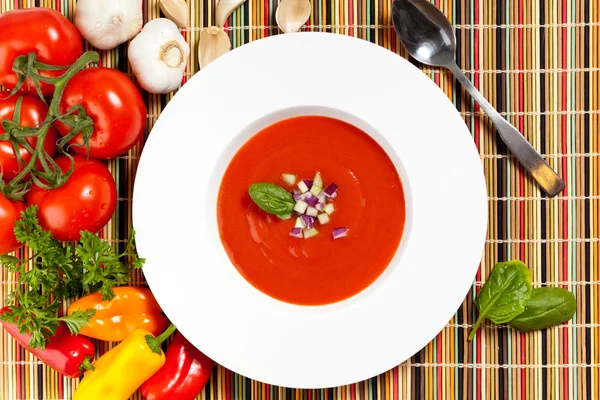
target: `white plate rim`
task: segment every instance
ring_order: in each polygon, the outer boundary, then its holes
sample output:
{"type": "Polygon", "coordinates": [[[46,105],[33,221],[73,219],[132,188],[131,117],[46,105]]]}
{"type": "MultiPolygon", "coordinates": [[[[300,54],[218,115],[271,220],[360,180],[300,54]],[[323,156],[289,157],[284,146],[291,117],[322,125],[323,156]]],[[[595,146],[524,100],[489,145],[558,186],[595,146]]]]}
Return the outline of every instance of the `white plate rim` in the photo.
{"type": "Polygon", "coordinates": [[[362,40],[334,34],[300,33],[276,36],[249,43],[221,57],[190,79],[165,108],[147,141],[136,176],[133,199],[133,219],[139,255],[147,259],[144,271],[150,287],[167,315],[194,345],[220,364],[247,377],[275,385],[300,388],[319,388],[345,385],[383,373],[407,359],[433,339],[454,314],[469,289],[481,258],[487,227],[487,196],[482,166],[470,134],[458,112],[441,90],[412,64],[385,49],[362,40]],[[278,302],[257,291],[234,271],[215,235],[216,217],[211,212],[214,188],[219,180],[216,166],[227,161],[221,155],[235,137],[269,113],[284,115],[308,106],[318,110],[336,110],[384,136],[397,154],[396,164],[405,169],[403,179],[407,189],[413,227],[401,243],[404,247],[402,277],[394,266],[368,290],[344,302],[324,307],[300,307],[278,302]],[[167,165],[176,164],[190,173],[172,174],[167,165]],[[286,90],[265,90],[266,83],[284,85],[286,90]],[[309,79],[289,80],[298,71],[305,72],[309,79]],[[177,152],[165,163],[165,150],[170,147],[177,152]],[[398,279],[423,281],[419,284],[403,285],[398,279]],[[195,315],[193,301],[202,305],[200,315],[195,315]],[[251,79],[239,79],[242,69],[251,79]],[[381,321],[385,329],[370,329],[381,321]],[[409,130],[422,132],[410,135],[401,132],[409,130]],[[375,66],[381,75],[371,73],[375,66]],[[429,295],[421,296],[420,287],[429,295]],[[424,275],[419,268],[429,268],[424,275]]]}

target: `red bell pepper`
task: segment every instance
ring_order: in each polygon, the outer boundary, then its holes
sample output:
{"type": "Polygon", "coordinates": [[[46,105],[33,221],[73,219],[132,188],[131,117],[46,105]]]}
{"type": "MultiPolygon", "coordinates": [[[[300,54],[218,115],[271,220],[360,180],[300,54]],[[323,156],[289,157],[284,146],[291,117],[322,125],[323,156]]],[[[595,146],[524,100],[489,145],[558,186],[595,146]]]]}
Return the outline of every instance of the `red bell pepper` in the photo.
{"type": "MultiPolygon", "coordinates": [[[[49,340],[49,342],[44,349],[38,348],[29,348],[28,344],[32,335],[20,333],[18,327],[13,324],[1,321],[1,323],[9,334],[22,346],[27,350],[36,356],[47,365],[62,374],[68,377],[75,378],[79,376],[87,369],[91,369],[91,362],[95,352],[93,343],[88,338],[71,334],[67,326],[63,322],[59,325],[55,334],[49,340]]],[[[0,315],[10,310],[9,307],[0,308],[0,315]]]]}
{"type": "Polygon", "coordinates": [[[143,396],[148,400],[168,400],[172,399],[183,400],[194,400],[202,391],[210,377],[215,363],[209,358],[196,348],[183,336],[177,332],[172,343],[168,348],[166,354],[166,360],[164,365],[161,369],[142,385],[140,389],[143,396]]]}

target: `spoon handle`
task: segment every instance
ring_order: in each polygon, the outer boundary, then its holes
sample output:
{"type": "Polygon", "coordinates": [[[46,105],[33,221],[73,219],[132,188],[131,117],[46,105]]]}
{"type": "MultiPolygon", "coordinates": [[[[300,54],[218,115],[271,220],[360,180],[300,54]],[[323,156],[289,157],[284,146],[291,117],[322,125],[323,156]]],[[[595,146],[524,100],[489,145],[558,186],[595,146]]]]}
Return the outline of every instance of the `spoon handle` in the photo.
{"type": "Polygon", "coordinates": [[[495,125],[502,139],[524,167],[533,177],[547,194],[550,197],[554,197],[563,190],[565,183],[523,136],[518,130],[499,114],[458,67],[453,61],[446,66],[454,75],[457,79],[487,114],[495,125]]]}

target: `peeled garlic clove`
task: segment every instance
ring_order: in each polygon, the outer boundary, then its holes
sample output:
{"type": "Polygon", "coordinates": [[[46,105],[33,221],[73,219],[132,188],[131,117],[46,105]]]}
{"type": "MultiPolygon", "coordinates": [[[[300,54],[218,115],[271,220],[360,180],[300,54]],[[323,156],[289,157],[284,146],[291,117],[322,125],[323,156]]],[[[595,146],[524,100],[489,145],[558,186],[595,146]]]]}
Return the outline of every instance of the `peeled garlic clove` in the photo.
{"type": "Polygon", "coordinates": [[[310,17],[312,11],[310,1],[308,0],[283,0],[276,9],[276,20],[278,25],[283,32],[288,33],[297,32],[307,21],[310,17]]]}
{"type": "Polygon", "coordinates": [[[198,53],[199,55],[199,60],[200,68],[203,68],[211,62],[231,50],[231,43],[229,37],[222,28],[212,26],[205,29],[200,32],[198,53]]]}
{"type": "Polygon", "coordinates": [[[242,4],[247,0],[219,0],[216,5],[215,18],[216,25],[219,27],[223,27],[225,23],[231,14],[242,4]]]}
{"type": "Polygon", "coordinates": [[[175,23],[165,18],[160,18],[148,22],[143,29],[129,45],[128,56],[132,69],[141,87],[151,93],[169,93],[180,87],[190,52],[189,46],[182,36],[175,23]]]}
{"type": "Polygon", "coordinates": [[[177,26],[181,28],[185,28],[188,24],[189,20],[188,3],[184,0],[160,0],[160,8],[167,18],[173,21],[177,26]]]}
{"type": "Polygon", "coordinates": [[[143,23],[142,0],[78,0],[76,9],[75,24],[82,36],[87,40],[95,47],[102,50],[108,50],[114,48],[132,38],[141,30],[143,23]]]}

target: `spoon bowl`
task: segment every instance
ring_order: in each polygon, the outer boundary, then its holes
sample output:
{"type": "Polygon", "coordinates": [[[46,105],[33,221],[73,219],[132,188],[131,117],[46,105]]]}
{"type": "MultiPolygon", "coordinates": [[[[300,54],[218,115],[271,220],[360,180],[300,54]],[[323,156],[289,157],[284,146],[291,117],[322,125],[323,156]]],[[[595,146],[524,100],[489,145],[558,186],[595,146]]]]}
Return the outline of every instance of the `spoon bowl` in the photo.
{"type": "Polygon", "coordinates": [[[435,66],[444,66],[454,62],[456,47],[456,42],[453,28],[449,21],[439,9],[427,1],[411,0],[395,0],[393,4],[392,12],[393,24],[402,43],[412,56],[422,63],[435,66]]]}

